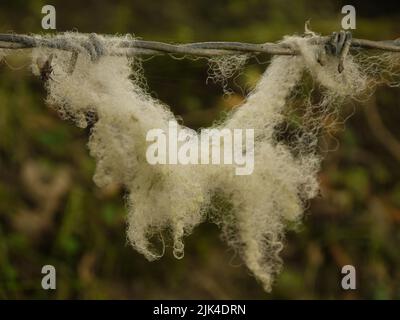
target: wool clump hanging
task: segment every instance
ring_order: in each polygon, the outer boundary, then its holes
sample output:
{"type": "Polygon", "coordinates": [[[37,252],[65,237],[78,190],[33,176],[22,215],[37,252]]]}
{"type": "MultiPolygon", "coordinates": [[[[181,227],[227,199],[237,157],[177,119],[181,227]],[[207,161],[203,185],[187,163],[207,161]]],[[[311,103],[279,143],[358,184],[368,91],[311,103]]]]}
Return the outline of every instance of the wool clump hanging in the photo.
{"type": "MultiPolygon", "coordinates": [[[[285,37],[282,43],[300,53],[295,56],[275,56],[254,89],[247,97],[242,105],[234,109],[225,119],[214,126],[218,129],[254,129],[254,150],[245,150],[254,153],[254,172],[250,175],[238,176],[231,165],[150,165],[145,156],[149,144],[146,140],[146,132],[156,128],[168,132],[168,122],[176,119],[168,106],[150,96],[140,84],[141,75],[137,68],[131,68],[139,59],[106,55],[107,51],[117,47],[124,38],[97,36],[97,42],[102,44],[102,55],[95,61],[87,54],[79,54],[73,71],[71,71],[71,53],[39,47],[32,50],[33,71],[39,75],[36,62],[52,54],[53,72],[46,84],[48,93],[47,103],[56,109],[64,119],[71,119],[81,128],[92,125],[88,145],[91,155],[96,159],[95,183],[101,187],[111,183],[120,183],[127,189],[127,236],[132,246],[149,260],[158,259],[164,252],[164,239],[161,246],[156,244],[168,233],[173,244],[173,253],[178,259],[184,255],[184,237],[192,232],[194,227],[207,218],[221,227],[223,237],[241,256],[248,268],[261,283],[266,291],[270,291],[274,278],[281,268],[280,253],[283,247],[284,235],[288,226],[301,220],[307,201],[317,195],[319,190],[317,176],[322,158],[318,148],[318,140],[327,115],[335,114],[347,99],[357,99],[370,92],[371,88],[387,80],[380,77],[381,71],[390,74],[398,57],[394,54],[383,54],[371,57],[360,53],[346,57],[344,72],[337,72],[338,58],[329,55],[322,66],[317,60],[323,45],[313,44],[312,37],[285,37]],[[290,142],[279,138],[292,110],[307,76],[321,93],[318,99],[311,98],[310,89],[301,100],[302,120],[297,122],[290,142]]],[[[73,46],[76,37],[90,40],[87,35],[67,34],[63,38],[73,46]]],[[[179,124],[178,131],[183,130],[194,138],[199,133],[179,124]]],[[[239,54],[239,61],[245,61],[248,57],[239,54]]],[[[224,73],[215,71],[221,82],[224,73]]],[[[220,61],[213,59],[212,63],[221,65],[220,61]]]]}

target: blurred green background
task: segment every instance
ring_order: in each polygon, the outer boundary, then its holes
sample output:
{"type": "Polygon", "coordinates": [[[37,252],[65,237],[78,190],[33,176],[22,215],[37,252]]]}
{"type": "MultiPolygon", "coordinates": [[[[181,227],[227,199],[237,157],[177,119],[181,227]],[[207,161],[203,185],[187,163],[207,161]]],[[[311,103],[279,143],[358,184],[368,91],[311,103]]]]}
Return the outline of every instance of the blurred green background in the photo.
{"type": "MultiPolygon", "coordinates": [[[[39,79],[30,74],[29,61],[23,53],[19,53],[0,64],[0,298],[96,299],[100,298],[123,299],[207,299],[298,299],[396,299],[400,298],[400,122],[400,90],[393,88],[379,87],[375,96],[366,106],[356,103],[343,108],[343,118],[354,112],[343,129],[335,133],[337,140],[331,143],[335,151],[327,153],[320,176],[323,196],[312,201],[300,230],[288,232],[287,244],[283,252],[284,268],[270,294],[265,293],[231,250],[220,240],[218,227],[207,223],[200,226],[186,240],[185,258],[179,261],[173,258],[170,249],[160,261],[149,263],[127,244],[123,192],[121,186],[115,185],[100,189],[93,184],[94,161],[90,158],[86,147],[88,132],[61,120],[44,102],[46,94],[39,79]],[[340,285],[341,277],[340,270],[345,263],[355,265],[357,272],[357,291],[344,291],[340,285]],[[57,291],[41,290],[41,267],[50,263],[57,268],[57,291]]],[[[277,41],[287,34],[303,33],[305,19],[311,19],[312,29],[326,35],[341,28],[341,6],[354,3],[357,11],[357,29],[353,36],[378,40],[400,38],[400,5],[398,1],[264,0],[118,1],[50,1],[2,0],[0,6],[0,32],[41,33],[42,5],[53,4],[57,10],[57,31],[71,30],[112,34],[132,33],[142,39],[175,42],[218,40],[256,42],[277,41]]],[[[174,60],[169,57],[157,57],[143,63],[151,94],[171,105],[175,114],[181,116],[187,125],[196,128],[209,125],[223,112],[241,102],[246,91],[253,86],[265,68],[270,57],[260,55],[259,60],[251,59],[239,77],[230,85],[234,93],[224,97],[221,86],[207,82],[207,61],[174,60]]]]}

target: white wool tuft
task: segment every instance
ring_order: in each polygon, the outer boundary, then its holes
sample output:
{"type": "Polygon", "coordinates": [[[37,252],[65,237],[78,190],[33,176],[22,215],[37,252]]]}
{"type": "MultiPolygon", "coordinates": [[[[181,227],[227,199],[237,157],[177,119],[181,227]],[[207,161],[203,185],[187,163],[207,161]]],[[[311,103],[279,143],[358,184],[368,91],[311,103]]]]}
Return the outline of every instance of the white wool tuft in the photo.
{"type": "MultiPolygon", "coordinates": [[[[92,62],[87,54],[79,54],[74,73],[69,73],[70,53],[57,51],[53,59],[54,73],[48,83],[48,103],[58,110],[63,117],[73,119],[79,127],[86,127],[89,119],[93,121],[89,144],[90,153],[96,160],[95,184],[102,186],[115,182],[123,184],[128,192],[128,238],[133,247],[151,260],[159,258],[165,252],[154,244],[166,231],[170,233],[174,245],[173,252],[177,258],[183,257],[184,248],[183,237],[207,217],[219,225],[227,242],[240,253],[249,268],[268,292],[281,264],[279,254],[283,247],[283,235],[288,224],[299,221],[303,213],[305,202],[315,196],[318,191],[317,175],[321,161],[315,142],[323,124],[316,121],[312,122],[313,114],[300,128],[307,133],[307,139],[300,137],[291,145],[277,139],[278,126],[284,122],[294,94],[301,84],[306,70],[321,87],[323,95],[319,105],[320,115],[329,111],[330,106],[345,98],[360,96],[367,88],[367,73],[363,72],[353,57],[348,56],[343,74],[337,72],[337,58],[329,58],[324,66],[320,66],[316,59],[320,46],[310,45],[308,39],[299,37],[287,37],[283,42],[301,52],[299,56],[280,56],[273,59],[255,89],[247,98],[244,104],[233,111],[217,128],[255,129],[255,141],[254,152],[255,162],[252,175],[236,176],[232,165],[149,165],[145,157],[148,144],[145,139],[148,130],[158,128],[167,131],[169,121],[175,118],[167,106],[149,96],[132,77],[131,61],[125,57],[102,56],[97,62],[92,62]]],[[[49,55],[49,50],[42,48],[34,49],[33,61],[49,55]]],[[[66,41],[73,41],[78,36],[83,40],[87,35],[65,34],[66,41]]],[[[181,126],[177,130],[188,130],[193,137],[198,133],[181,126]]],[[[118,45],[118,38],[114,38],[113,45],[118,45]]],[[[140,79],[139,75],[134,75],[134,79],[140,79]]],[[[303,107],[311,107],[311,102],[303,107]]],[[[98,38],[105,44],[104,38],[98,38]]]]}

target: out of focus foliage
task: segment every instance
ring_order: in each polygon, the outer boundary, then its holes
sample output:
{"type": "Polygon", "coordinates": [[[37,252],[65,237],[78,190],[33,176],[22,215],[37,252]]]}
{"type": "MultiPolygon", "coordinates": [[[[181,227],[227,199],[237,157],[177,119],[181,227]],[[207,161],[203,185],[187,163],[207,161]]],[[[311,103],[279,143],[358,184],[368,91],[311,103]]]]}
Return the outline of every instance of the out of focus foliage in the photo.
{"type": "MultiPolygon", "coordinates": [[[[104,189],[97,188],[92,181],[94,162],[89,156],[85,144],[89,133],[61,120],[44,102],[45,93],[39,80],[30,75],[27,58],[19,52],[0,65],[0,298],[130,298],[231,298],[254,299],[277,298],[400,298],[400,171],[397,138],[400,142],[400,90],[395,88],[378,88],[375,99],[366,104],[355,103],[342,109],[343,118],[353,114],[345,124],[345,129],[333,133],[337,141],[330,136],[329,145],[334,151],[327,152],[321,176],[322,196],[311,203],[303,225],[290,233],[283,254],[284,268],[271,294],[265,294],[231,250],[219,239],[217,226],[202,225],[186,241],[186,257],[176,261],[169,252],[161,260],[149,263],[127,245],[125,237],[125,213],[122,188],[116,184],[104,189]],[[357,268],[357,290],[346,292],[340,288],[341,266],[351,264],[357,268]],[[41,267],[50,263],[57,268],[57,291],[41,290],[41,267]]],[[[81,1],[51,1],[57,10],[57,30],[118,34],[131,33],[144,39],[177,42],[216,40],[259,42],[277,41],[287,34],[302,33],[305,20],[311,19],[313,30],[326,34],[340,29],[341,5],[353,3],[357,10],[357,37],[382,40],[400,37],[400,5],[396,2],[363,1],[257,0],[127,1],[81,1]]],[[[269,57],[261,56],[250,61],[241,75],[231,83],[232,95],[224,97],[220,86],[207,82],[207,61],[174,60],[169,57],[157,57],[143,63],[148,84],[153,95],[168,103],[187,125],[197,128],[211,124],[220,114],[238,104],[266,67],[269,57]]],[[[13,0],[0,3],[0,32],[41,33],[41,7],[49,1],[13,0]]]]}

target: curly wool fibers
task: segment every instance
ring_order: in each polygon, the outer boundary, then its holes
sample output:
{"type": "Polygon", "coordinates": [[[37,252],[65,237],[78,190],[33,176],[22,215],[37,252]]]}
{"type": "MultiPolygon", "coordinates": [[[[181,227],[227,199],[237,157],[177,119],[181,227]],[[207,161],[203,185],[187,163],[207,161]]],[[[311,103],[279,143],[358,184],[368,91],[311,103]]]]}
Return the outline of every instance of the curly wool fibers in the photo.
{"type": "MultiPolygon", "coordinates": [[[[319,65],[316,58],[321,47],[310,43],[309,38],[287,37],[282,41],[300,52],[299,56],[280,56],[273,59],[256,87],[243,104],[235,109],[216,129],[254,129],[254,147],[243,152],[254,154],[254,172],[250,175],[237,176],[232,165],[187,165],[149,164],[145,156],[149,143],[146,139],[147,132],[152,129],[161,129],[168,135],[168,123],[175,119],[168,107],[145,92],[136,79],[142,79],[131,67],[132,61],[125,57],[100,56],[95,63],[84,53],[79,54],[74,71],[70,72],[70,54],[60,51],[54,53],[53,61],[54,73],[47,83],[48,95],[47,102],[59,111],[63,117],[73,119],[79,127],[85,127],[93,120],[89,143],[90,154],[96,159],[95,183],[100,187],[113,182],[124,184],[128,192],[128,238],[133,247],[150,260],[158,259],[164,252],[164,235],[169,234],[173,243],[173,253],[178,258],[183,257],[184,249],[183,237],[191,232],[193,228],[207,218],[219,225],[227,242],[240,253],[248,268],[268,292],[281,265],[279,254],[283,247],[283,236],[288,225],[299,221],[303,213],[305,202],[315,196],[318,191],[317,175],[321,159],[317,151],[316,144],[321,122],[308,120],[300,125],[307,135],[307,139],[302,135],[293,143],[289,144],[277,139],[278,128],[285,120],[286,113],[292,102],[294,93],[302,83],[304,72],[309,73],[321,89],[320,113],[329,112],[331,106],[346,98],[359,96],[368,86],[368,74],[362,71],[353,57],[347,57],[344,73],[338,74],[337,69],[337,59],[329,56],[324,66],[319,65]],[[156,245],[162,238],[162,248],[156,245]]],[[[98,37],[97,41],[102,43],[105,52],[118,44],[119,38],[108,38],[98,37]]],[[[179,124],[177,130],[186,134],[189,142],[195,143],[198,133],[179,124]]],[[[49,51],[43,47],[34,50],[34,60],[49,55],[49,51]]],[[[76,36],[82,41],[87,35],[65,34],[64,41],[76,42],[76,36]]]]}

